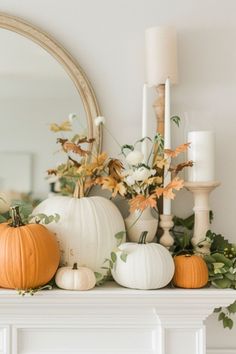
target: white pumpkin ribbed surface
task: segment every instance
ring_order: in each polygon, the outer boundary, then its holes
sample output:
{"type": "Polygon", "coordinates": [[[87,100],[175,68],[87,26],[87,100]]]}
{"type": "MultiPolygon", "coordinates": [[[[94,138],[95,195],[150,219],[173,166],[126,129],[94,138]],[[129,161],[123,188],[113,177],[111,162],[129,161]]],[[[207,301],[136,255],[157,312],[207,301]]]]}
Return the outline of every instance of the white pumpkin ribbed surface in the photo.
{"type": "Polygon", "coordinates": [[[94,274],[93,271],[86,267],[80,267],[77,269],[73,269],[70,267],[61,267],[63,268],[59,268],[56,274],[55,279],[56,285],[60,288],[68,290],[74,290],[85,291],[91,289],[95,286],[96,282],[96,279],[94,274]]]}
{"type": "Polygon", "coordinates": [[[138,289],[157,289],[166,286],[171,280],[174,274],[174,263],[171,255],[167,249],[159,244],[153,243],[146,244],[130,243],[124,243],[119,247],[119,251],[117,253],[117,259],[112,270],[112,274],[115,281],[124,287],[138,289]],[[127,254],[126,263],[120,259],[122,252],[127,254]]]}
{"type": "Polygon", "coordinates": [[[110,201],[102,197],[98,196],[80,199],[62,196],[56,196],[47,199],[38,205],[34,210],[33,214],[43,213],[49,215],[57,213],[61,216],[58,223],[54,222],[45,226],[55,233],[59,242],[61,251],[61,264],[71,266],[75,263],[79,265],[85,265],[95,271],[102,273],[106,272],[101,269],[106,258],[110,258],[110,253],[116,247],[117,241],[114,234],[125,230],[124,221],[117,207],[110,201]]]}

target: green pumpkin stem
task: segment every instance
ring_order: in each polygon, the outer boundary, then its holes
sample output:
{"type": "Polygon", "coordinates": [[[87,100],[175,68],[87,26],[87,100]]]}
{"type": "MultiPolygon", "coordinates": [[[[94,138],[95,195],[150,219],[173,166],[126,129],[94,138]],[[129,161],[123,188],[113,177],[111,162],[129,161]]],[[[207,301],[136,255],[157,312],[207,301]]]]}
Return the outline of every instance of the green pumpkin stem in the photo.
{"type": "Polygon", "coordinates": [[[12,220],[11,224],[9,225],[12,227],[16,227],[14,228],[26,225],[23,223],[20,215],[19,206],[14,206],[10,208],[10,212],[12,220]]]}
{"type": "Polygon", "coordinates": [[[74,263],[72,269],[73,270],[77,270],[78,268],[77,263],[74,263]]]}
{"type": "Polygon", "coordinates": [[[138,243],[139,244],[146,244],[146,239],[148,232],[149,231],[143,231],[140,236],[138,243]]]}

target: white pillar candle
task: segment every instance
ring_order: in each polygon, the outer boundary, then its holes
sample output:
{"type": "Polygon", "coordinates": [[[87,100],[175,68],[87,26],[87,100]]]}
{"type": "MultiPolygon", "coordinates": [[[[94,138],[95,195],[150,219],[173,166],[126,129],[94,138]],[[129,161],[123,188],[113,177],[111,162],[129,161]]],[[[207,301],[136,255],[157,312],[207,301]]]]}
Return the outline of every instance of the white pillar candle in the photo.
{"type": "MultiPolygon", "coordinates": [[[[143,138],[147,137],[148,133],[147,132],[148,116],[147,109],[147,90],[148,88],[146,84],[144,84],[143,87],[143,95],[142,100],[143,98],[142,105],[142,138],[143,138]]],[[[144,163],[147,163],[148,157],[148,142],[146,138],[142,143],[142,152],[144,156],[144,163]]]]}
{"type": "Polygon", "coordinates": [[[146,29],[145,37],[146,49],[146,69],[147,81],[146,81],[149,86],[157,86],[165,83],[167,77],[169,77],[172,84],[176,84],[178,79],[177,66],[177,36],[175,28],[168,26],[160,26],[146,29]]]}
{"type": "Polygon", "coordinates": [[[188,133],[188,142],[191,143],[190,147],[188,150],[188,160],[192,160],[194,163],[193,167],[188,169],[188,181],[195,182],[206,182],[215,180],[215,144],[214,133],[211,131],[192,131],[188,133]]]}
{"type": "MultiPolygon", "coordinates": [[[[166,149],[170,149],[171,147],[171,132],[170,111],[170,80],[171,79],[167,78],[165,84],[165,117],[164,138],[164,148],[166,149]]],[[[163,214],[166,215],[170,215],[171,213],[171,200],[166,198],[163,198],[163,214]]],[[[170,183],[171,179],[171,173],[166,170],[165,169],[164,178],[164,186],[168,185],[170,183]]]]}

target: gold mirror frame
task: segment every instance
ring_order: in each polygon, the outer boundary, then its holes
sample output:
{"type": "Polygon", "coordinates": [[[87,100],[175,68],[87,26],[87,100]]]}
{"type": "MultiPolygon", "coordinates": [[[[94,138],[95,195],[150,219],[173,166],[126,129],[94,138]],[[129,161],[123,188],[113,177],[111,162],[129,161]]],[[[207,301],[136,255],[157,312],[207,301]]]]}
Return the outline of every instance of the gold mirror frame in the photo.
{"type": "Polygon", "coordinates": [[[88,128],[88,138],[95,138],[98,151],[101,151],[102,137],[102,133],[101,124],[98,128],[94,124],[94,118],[100,115],[100,112],[94,91],[88,79],[80,66],[72,56],[54,39],[46,33],[32,25],[19,18],[0,12],[0,28],[6,29],[17,33],[31,40],[39,45],[55,58],[63,67],[70,77],[74,84],[81,98],[86,113],[88,128]]]}

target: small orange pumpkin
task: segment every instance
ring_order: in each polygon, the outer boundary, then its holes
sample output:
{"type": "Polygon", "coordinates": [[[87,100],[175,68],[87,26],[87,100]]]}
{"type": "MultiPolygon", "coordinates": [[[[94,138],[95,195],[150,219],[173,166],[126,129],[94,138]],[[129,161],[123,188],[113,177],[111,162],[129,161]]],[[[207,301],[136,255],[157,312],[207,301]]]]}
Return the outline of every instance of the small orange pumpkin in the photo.
{"type": "Polygon", "coordinates": [[[208,282],[208,269],[206,263],[200,256],[187,254],[185,255],[174,256],[175,269],[175,273],[173,279],[173,284],[178,287],[185,288],[201,288],[205,286],[208,282]]]}
{"type": "Polygon", "coordinates": [[[17,206],[12,208],[12,223],[10,224],[6,223],[0,224],[0,287],[14,289],[25,289],[36,288],[45,284],[52,278],[58,268],[60,257],[60,253],[57,241],[53,234],[42,225],[38,224],[32,224],[24,225],[19,214],[19,207],[17,206]]]}

